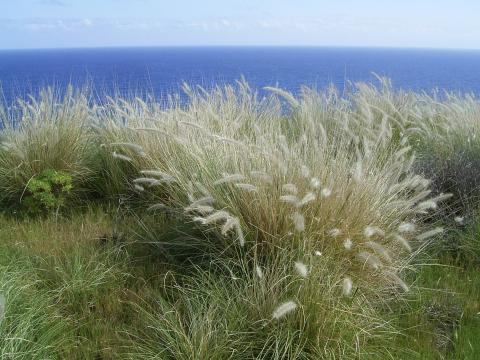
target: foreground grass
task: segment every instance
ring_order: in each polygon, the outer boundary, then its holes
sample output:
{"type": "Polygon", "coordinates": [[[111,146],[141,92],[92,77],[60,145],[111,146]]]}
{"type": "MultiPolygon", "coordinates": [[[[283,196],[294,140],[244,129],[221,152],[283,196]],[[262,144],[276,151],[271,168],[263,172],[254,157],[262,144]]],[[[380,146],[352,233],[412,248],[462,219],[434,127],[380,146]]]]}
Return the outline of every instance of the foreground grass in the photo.
{"type": "MultiPolygon", "coordinates": [[[[174,266],[163,263],[153,250],[146,250],[143,244],[128,240],[133,234],[120,235],[114,232],[114,212],[98,209],[60,219],[53,217],[34,220],[19,220],[4,216],[0,218],[0,290],[8,299],[5,316],[0,326],[1,337],[0,346],[3,359],[116,359],[120,358],[145,359],[184,359],[271,358],[278,341],[295,341],[295,334],[276,330],[270,336],[268,331],[257,332],[255,326],[250,329],[242,319],[250,310],[241,300],[241,291],[248,291],[248,284],[242,282],[229,285],[206,273],[195,280],[180,280],[174,266]],[[232,350],[247,345],[242,354],[232,350]],[[237,297],[233,296],[232,291],[239,291],[237,297]],[[187,330],[185,321],[191,322],[187,330]]],[[[435,265],[423,266],[414,279],[415,288],[408,302],[393,307],[389,310],[400,328],[407,329],[400,335],[390,339],[390,357],[394,359],[476,359],[480,353],[478,339],[480,335],[480,268],[474,264],[459,264],[452,257],[444,256],[435,265]]],[[[277,353],[278,358],[303,358],[299,353],[277,353]]]]}

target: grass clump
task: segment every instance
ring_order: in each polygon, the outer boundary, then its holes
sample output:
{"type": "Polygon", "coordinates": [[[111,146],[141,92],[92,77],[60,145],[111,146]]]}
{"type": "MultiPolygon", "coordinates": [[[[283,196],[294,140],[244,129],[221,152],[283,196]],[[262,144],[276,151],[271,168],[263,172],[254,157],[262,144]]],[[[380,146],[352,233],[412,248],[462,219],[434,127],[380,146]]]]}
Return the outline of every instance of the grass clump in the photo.
{"type": "MultiPolygon", "coordinates": [[[[6,204],[22,203],[48,215],[42,219],[5,220],[5,248],[28,263],[37,290],[45,296],[75,335],[65,343],[66,352],[76,350],[78,357],[169,359],[277,359],[352,358],[379,359],[423,354],[423,347],[394,349],[398,333],[409,339],[419,334],[431,347],[448,337],[448,345],[462,326],[455,297],[439,297],[421,287],[434,287],[433,278],[423,279],[429,268],[414,276],[419,262],[438,254],[449,265],[476,258],[476,231],[469,237],[462,232],[474,217],[474,196],[465,207],[459,191],[475,191],[471,182],[459,183],[443,171],[459,153],[476,159],[475,145],[464,145],[461,138],[476,125],[478,105],[471,98],[449,97],[443,100],[423,94],[396,92],[385,79],[380,87],[362,84],[343,97],[334,88],[322,92],[304,88],[298,97],[278,88],[265,88],[270,93],[262,98],[244,82],[208,90],[184,86],[190,101],[181,104],[175,96],[162,105],[151,99],[112,99],[95,105],[88,97],[70,92],[60,101],[50,92],[44,92],[38,101],[21,102],[21,123],[2,132],[4,146],[0,155],[0,192],[6,204]],[[51,214],[81,193],[116,201],[114,220],[102,212],[51,214]],[[422,320],[419,332],[411,331],[412,313],[422,320]],[[435,252],[442,237],[451,250],[435,252]],[[467,119],[462,126],[452,126],[458,117],[467,119]],[[458,234],[453,235],[452,224],[456,224],[458,234]],[[41,227],[40,238],[32,230],[41,227]]],[[[435,348],[435,357],[456,352],[453,347],[435,348]]]]}
{"type": "Polygon", "coordinates": [[[52,89],[42,91],[38,100],[32,98],[28,101],[20,101],[15,120],[11,123],[11,116],[1,120],[5,126],[0,135],[1,146],[0,151],[0,200],[5,204],[12,207],[20,206],[30,183],[42,177],[50,177],[53,181],[54,174],[71,177],[71,193],[78,193],[86,189],[84,184],[93,174],[89,164],[91,152],[92,138],[89,133],[89,110],[87,97],[81,94],[74,93],[73,89],[69,89],[64,97],[57,96],[52,89]]]}

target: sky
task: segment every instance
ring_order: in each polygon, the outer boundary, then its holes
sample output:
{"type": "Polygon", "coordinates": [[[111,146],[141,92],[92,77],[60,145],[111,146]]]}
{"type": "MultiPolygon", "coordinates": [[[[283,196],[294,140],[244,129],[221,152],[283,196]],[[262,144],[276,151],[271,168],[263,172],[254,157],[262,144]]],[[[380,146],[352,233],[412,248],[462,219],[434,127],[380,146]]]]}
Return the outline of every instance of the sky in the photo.
{"type": "Polygon", "coordinates": [[[480,0],[287,0],[24,0],[0,0],[0,49],[96,47],[116,46],[213,46],[217,45],[324,46],[410,47],[480,49],[480,0]]]}

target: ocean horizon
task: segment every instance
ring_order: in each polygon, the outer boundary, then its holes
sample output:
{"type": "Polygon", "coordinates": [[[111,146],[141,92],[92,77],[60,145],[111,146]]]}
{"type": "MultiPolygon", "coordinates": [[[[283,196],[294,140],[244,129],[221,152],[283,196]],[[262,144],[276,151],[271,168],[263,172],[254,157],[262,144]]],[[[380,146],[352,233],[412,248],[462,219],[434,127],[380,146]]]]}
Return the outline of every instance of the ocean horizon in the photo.
{"type": "Polygon", "coordinates": [[[435,89],[459,93],[480,94],[480,50],[397,48],[256,46],[199,46],[195,47],[142,47],[0,50],[0,84],[5,102],[10,103],[17,97],[25,97],[30,94],[36,95],[41,88],[52,86],[63,90],[69,83],[79,88],[88,85],[100,96],[119,94],[126,97],[135,94],[151,94],[160,99],[171,93],[179,93],[184,82],[209,88],[219,84],[230,84],[244,77],[253,88],[261,90],[265,86],[278,86],[297,94],[303,85],[321,89],[332,84],[342,91],[349,82],[376,82],[375,74],[390,78],[395,89],[431,92],[435,89]]]}

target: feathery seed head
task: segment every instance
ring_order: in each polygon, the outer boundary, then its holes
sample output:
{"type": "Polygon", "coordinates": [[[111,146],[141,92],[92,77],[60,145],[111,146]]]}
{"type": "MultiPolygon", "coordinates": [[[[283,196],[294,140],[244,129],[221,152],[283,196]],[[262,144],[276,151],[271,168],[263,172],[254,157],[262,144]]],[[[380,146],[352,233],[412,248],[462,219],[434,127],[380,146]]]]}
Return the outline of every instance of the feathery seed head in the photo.
{"type": "Polygon", "coordinates": [[[235,186],[240,189],[251,192],[258,192],[258,187],[254,185],[245,183],[236,183],[235,186]]]}
{"type": "Polygon", "coordinates": [[[353,286],[352,280],[348,277],[347,277],[343,279],[343,295],[347,297],[348,297],[351,295],[353,286]]]}
{"type": "Polygon", "coordinates": [[[348,238],[344,241],[344,248],[348,251],[350,251],[352,249],[353,245],[352,239],[348,238]]]}
{"type": "Polygon", "coordinates": [[[437,228],[430,230],[418,235],[416,238],[417,240],[421,241],[425,240],[429,238],[437,235],[443,233],[443,228],[441,227],[437,227],[437,228]]]}
{"type": "Polygon", "coordinates": [[[381,261],[374,255],[370,253],[366,252],[361,252],[357,254],[358,259],[365,265],[367,265],[373,269],[378,270],[382,265],[381,261]]]}
{"type": "Polygon", "coordinates": [[[223,236],[226,236],[231,230],[235,230],[239,225],[239,223],[238,219],[233,217],[229,217],[226,221],[222,228],[221,232],[223,236]]]}
{"type": "Polygon", "coordinates": [[[272,318],[277,320],[283,317],[297,308],[297,304],[293,301],[288,301],[284,303],[283,303],[277,307],[274,311],[272,315],[272,318]]]}
{"type": "Polygon", "coordinates": [[[245,240],[244,236],[243,231],[239,222],[237,222],[236,229],[236,231],[239,243],[242,248],[245,244],[245,240]]]}
{"type": "Polygon", "coordinates": [[[316,198],[315,194],[311,192],[310,192],[306,194],[299,203],[299,206],[303,206],[315,200],[316,198]]]}
{"type": "Polygon", "coordinates": [[[116,142],[109,145],[114,146],[116,146],[125,147],[137,152],[137,153],[141,154],[143,153],[144,155],[144,151],[143,147],[137,144],[124,142],[116,142]]]}
{"type": "Polygon", "coordinates": [[[221,210],[219,210],[205,218],[205,224],[209,224],[227,220],[230,218],[230,214],[228,212],[221,210]]]}
{"type": "Polygon", "coordinates": [[[242,174],[231,174],[233,175],[224,174],[224,177],[218,180],[213,183],[214,185],[218,185],[226,183],[235,182],[243,181],[244,177],[242,174]]]}
{"type": "Polygon", "coordinates": [[[328,231],[328,235],[332,237],[339,237],[337,236],[341,235],[341,230],[337,228],[333,228],[335,229],[332,229],[328,231]]]}
{"type": "Polygon", "coordinates": [[[256,265],[258,266],[255,267],[256,273],[259,279],[263,279],[264,273],[263,275],[263,271],[260,266],[256,265]]]}
{"type": "Polygon", "coordinates": [[[437,203],[434,201],[430,200],[426,200],[426,201],[421,202],[417,205],[417,209],[421,211],[425,211],[438,209],[437,208],[437,203]]]}
{"type": "Polygon", "coordinates": [[[291,204],[297,207],[299,206],[300,201],[297,196],[293,195],[283,195],[279,197],[281,201],[286,203],[291,204]]]}
{"type": "Polygon", "coordinates": [[[196,212],[203,215],[207,215],[211,213],[216,210],[214,208],[208,205],[197,205],[195,206],[189,206],[184,209],[185,212],[187,213],[192,212],[196,212]]]}
{"type": "Polygon", "coordinates": [[[310,182],[310,186],[314,189],[319,189],[321,184],[319,179],[315,177],[313,177],[310,182]]]}
{"type": "Polygon", "coordinates": [[[115,158],[129,162],[132,162],[133,160],[133,159],[125,155],[118,153],[114,151],[112,154],[113,157],[115,158]]]}
{"type": "Polygon", "coordinates": [[[134,184],[134,189],[139,192],[143,192],[145,190],[143,186],[136,184],[134,184]]]}
{"type": "Polygon", "coordinates": [[[206,223],[206,219],[202,217],[195,216],[194,218],[193,216],[193,221],[197,222],[203,225],[207,224],[206,223]]]}
{"type": "Polygon", "coordinates": [[[371,226],[367,226],[364,230],[364,235],[366,238],[370,238],[374,236],[381,236],[381,237],[385,236],[385,232],[381,229],[379,227],[371,226]]]}
{"type": "Polygon", "coordinates": [[[308,178],[310,175],[310,171],[308,167],[304,165],[302,165],[301,168],[301,173],[304,178],[308,178]]]}
{"type": "Polygon", "coordinates": [[[407,222],[402,222],[398,227],[398,231],[402,233],[410,233],[415,231],[415,226],[413,223],[407,222]]]}
{"type": "Polygon", "coordinates": [[[304,263],[300,262],[295,262],[294,265],[295,265],[295,269],[299,276],[306,278],[308,275],[308,268],[304,263]]]}
{"type": "Polygon", "coordinates": [[[382,256],[383,258],[389,262],[393,261],[392,260],[386,249],[381,245],[377,243],[372,241],[369,241],[364,244],[364,245],[369,248],[376,252],[378,254],[382,256]]]}
{"type": "Polygon", "coordinates": [[[321,196],[324,198],[328,198],[332,193],[331,189],[327,188],[323,188],[321,192],[321,196]]]}
{"type": "Polygon", "coordinates": [[[412,249],[408,241],[402,236],[398,234],[394,233],[393,236],[394,239],[404,247],[407,251],[411,252],[412,250],[412,249]]]}
{"type": "Polygon", "coordinates": [[[305,220],[303,215],[298,212],[294,212],[292,215],[293,223],[294,221],[295,230],[298,232],[303,232],[305,229],[305,220]]]}

